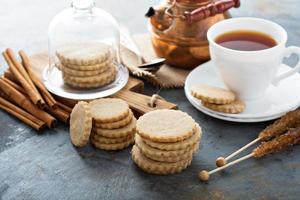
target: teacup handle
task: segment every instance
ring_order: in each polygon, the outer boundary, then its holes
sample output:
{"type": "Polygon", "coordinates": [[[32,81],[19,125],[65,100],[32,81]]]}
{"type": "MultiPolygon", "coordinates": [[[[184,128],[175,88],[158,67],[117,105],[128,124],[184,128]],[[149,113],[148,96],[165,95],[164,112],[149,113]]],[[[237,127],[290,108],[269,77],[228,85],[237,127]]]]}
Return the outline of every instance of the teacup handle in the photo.
{"type": "MultiPolygon", "coordinates": [[[[274,78],[274,80],[272,82],[273,85],[278,86],[281,80],[282,80],[289,77],[294,74],[300,71],[300,58],[296,66],[292,69],[287,72],[284,73],[274,78]]],[[[298,55],[299,59],[300,57],[300,48],[295,46],[291,46],[286,48],[284,53],[284,57],[288,57],[292,54],[294,53],[298,55]]]]}

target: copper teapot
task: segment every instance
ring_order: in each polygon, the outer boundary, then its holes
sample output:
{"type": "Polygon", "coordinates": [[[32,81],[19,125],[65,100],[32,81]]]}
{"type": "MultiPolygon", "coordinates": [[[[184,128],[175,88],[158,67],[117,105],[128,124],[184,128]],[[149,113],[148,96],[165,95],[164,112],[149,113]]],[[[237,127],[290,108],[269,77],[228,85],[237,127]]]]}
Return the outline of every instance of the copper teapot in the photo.
{"type": "Polygon", "coordinates": [[[206,36],[207,31],[213,24],[230,17],[228,10],[233,7],[240,7],[240,0],[215,0],[217,1],[209,0],[164,0],[160,5],[155,8],[151,7],[145,15],[150,18],[149,23],[149,30],[151,34],[151,38],[154,49],[157,55],[166,59],[166,63],[172,66],[191,69],[210,59],[208,43],[206,36]]]}

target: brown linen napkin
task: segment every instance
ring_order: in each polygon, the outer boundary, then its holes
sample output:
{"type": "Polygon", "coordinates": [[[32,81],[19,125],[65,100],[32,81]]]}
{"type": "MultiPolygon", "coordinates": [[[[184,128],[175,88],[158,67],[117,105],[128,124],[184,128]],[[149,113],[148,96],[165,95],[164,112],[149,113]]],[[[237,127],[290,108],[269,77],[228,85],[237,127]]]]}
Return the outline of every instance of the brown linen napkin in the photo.
{"type": "MultiPolygon", "coordinates": [[[[126,48],[121,48],[121,57],[123,62],[128,68],[132,74],[145,80],[161,88],[180,88],[184,86],[185,80],[190,70],[175,68],[165,64],[160,68],[157,72],[153,73],[143,71],[136,67],[139,63],[139,59],[137,55],[133,52],[126,48]]],[[[145,60],[148,61],[156,57],[156,56],[151,43],[150,35],[146,34],[141,35],[133,36],[145,60]]]]}

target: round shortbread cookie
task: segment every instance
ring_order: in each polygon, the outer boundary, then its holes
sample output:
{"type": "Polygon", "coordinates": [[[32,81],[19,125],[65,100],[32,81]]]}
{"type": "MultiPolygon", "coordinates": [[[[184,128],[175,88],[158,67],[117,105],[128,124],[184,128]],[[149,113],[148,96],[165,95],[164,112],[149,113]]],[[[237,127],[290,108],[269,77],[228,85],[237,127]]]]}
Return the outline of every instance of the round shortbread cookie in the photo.
{"type": "Polygon", "coordinates": [[[129,140],[134,137],[135,133],[131,134],[130,134],[124,137],[115,138],[111,138],[100,136],[96,134],[94,134],[91,136],[93,140],[94,140],[99,143],[106,144],[112,144],[125,142],[129,140]]]}
{"type": "Polygon", "coordinates": [[[116,74],[116,69],[113,65],[111,68],[110,66],[107,70],[100,74],[96,75],[83,77],[79,76],[72,76],[65,74],[63,74],[63,79],[69,81],[67,82],[80,83],[97,83],[102,82],[110,78],[110,77],[114,77],[116,74]]]}
{"type": "Polygon", "coordinates": [[[93,76],[98,75],[106,71],[110,66],[111,68],[111,65],[107,65],[95,70],[77,70],[61,65],[59,68],[63,73],[69,76],[84,77],[89,76],[93,76]]]}
{"type": "Polygon", "coordinates": [[[114,129],[121,128],[127,125],[131,122],[133,115],[132,111],[130,111],[128,115],[125,118],[115,122],[105,123],[99,123],[95,122],[93,125],[94,127],[106,129],[114,129]]]}
{"type": "Polygon", "coordinates": [[[124,137],[128,135],[132,134],[136,132],[136,119],[133,117],[130,123],[126,126],[121,128],[115,129],[107,129],[97,128],[93,127],[93,133],[97,134],[98,135],[111,138],[115,138],[124,137]]]}
{"type": "Polygon", "coordinates": [[[82,147],[86,145],[88,142],[90,136],[92,125],[92,118],[90,110],[88,103],[84,102],[79,102],[74,107],[70,116],[70,135],[71,141],[74,145],[78,147],[82,147]]]}
{"type": "Polygon", "coordinates": [[[59,62],[56,65],[60,70],[61,66],[67,67],[69,69],[80,71],[87,71],[102,70],[103,68],[107,68],[109,66],[114,65],[115,61],[113,58],[109,57],[109,58],[101,63],[97,63],[92,65],[79,65],[69,64],[67,63],[63,64],[59,62]]]}
{"type": "Polygon", "coordinates": [[[108,150],[120,150],[125,148],[129,146],[134,143],[134,138],[132,138],[129,140],[124,142],[112,144],[107,144],[99,143],[96,141],[92,139],[91,141],[94,146],[99,149],[108,150]]]}
{"type": "Polygon", "coordinates": [[[140,148],[136,145],[142,153],[145,156],[150,159],[155,161],[162,162],[172,163],[182,161],[180,160],[192,159],[193,153],[194,152],[190,152],[182,155],[170,157],[165,157],[150,155],[144,153],[141,148],[140,148]]]}
{"type": "Polygon", "coordinates": [[[100,82],[90,83],[76,83],[66,79],[64,79],[64,82],[72,87],[77,88],[84,89],[88,89],[102,87],[107,85],[111,83],[115,80],[116,76],[116,74],[113,74],[113,75],[109,77],[105,80],[99,81],[100,82]]]}
{"type": "Polygon", "coordinates": [[[135,142],[138,147],[139,147],[144,154],[155,157],[173,157],[180,156],[184,154],[190,153],[192,152],[199,147],[199,143],[194,144],[194,146],[192,146],[189,148],[177,150],[168,151],[164,150],[157,149],[150,146],[143,142],[142,138],[137,134],[136,134],[135,138],[135,142]]]}
{"type": "Polygon", "coordinates": [[[207,103],[206,102],[202,102],[203,106],[204,106],[210,109],[218,112],[229,113],[233,114],[240,113],[244,111],[246,106],[245,103],[240,100],[235,100],[234,102],[227,104],[222,105],[207,103]]]}
{"type": "Polygon", "coordinates": [[[228,90],[216,87],[203,84],[198,84],[200,85],[196,85],[191,88],[191,92],[192,96],[201,100],[205,102],[217,104],[226,104],[230,103],[234,101],[236,97],[234,93],[228,90]]]}
{"type": "Polygon", "coordinates": [[[189,148],[193,146],[201,140],[202,133],[201,128],[197,123],[196,126],[196,130],[194,134],[190,137],[184,140],[179,142],[167,143],[162,143],[154,142],[148,139],[143,138],[143,142],[152,147],[157,149],[170,151],[171,150],[177,150],[189,148]]]}
{"type": "Polygon", "coordinates": [[[107,123],[116,122],[122,119],[123,119],[129,114],[130,110],[129,105],[123,100],[116,98],[104,98],[92,101],[89,103],[91,108],[92,115],[94,122],[99,123],[107,123]]]}
{"type": "Polygon", "coordinates": [[[143,170],[149,173],[160,175],[172,174],[180,172],[191,164],[192,159],[190,158],[186,160],[182,160],[174,163],[158,162],[150,159],[143,155],[139,149],[134,145],[131,152],[133,161],[143,170]]]}
{"type": "Polygon", "coordinates": [[[162,110],[157,110],[149,112],[140,117],[137,122],[137,131],[142,137],[150,140],[156,142],[176,142],[181,141],[189,137],[194,133],[195,128],[195,121],[187,114],[181,111],[174,110],[160,109],[162,110]]]}
{"type": "Polygon", "coordinates": [[[102,43],[90,43],[84,42],[86,43],[82,43],[70,44],[63,47],[58,48],[56,54],[61,62],[61,63],[65,64],[78,65],[92,65],[103,62],[109,58],[111,53],[111,48],[109,45],[102,43]]]}

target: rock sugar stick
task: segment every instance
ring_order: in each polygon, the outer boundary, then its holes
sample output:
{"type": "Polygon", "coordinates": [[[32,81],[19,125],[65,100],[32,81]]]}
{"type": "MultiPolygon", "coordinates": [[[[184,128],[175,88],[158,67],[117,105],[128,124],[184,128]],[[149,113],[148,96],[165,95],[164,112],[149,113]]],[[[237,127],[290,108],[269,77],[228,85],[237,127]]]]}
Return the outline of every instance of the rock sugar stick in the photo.
{"type": "Polygon", "coordinates": [[[274,137],[278,136],[286,132],[288,129],[293,128],[300,124],[300,109],[289,112],[269,126],[264,129],[255,140],[254,140],[238,150],[226,157],[227,158],[221,157],[217,158],[216,163],[217,166],[220,167],[226,165],[227,161],[240,153],[256,143],[262,141],[267,141],[274,137]]]}
{"type": "Polygon", "coordinates": [[[215,173],[223,170],[240,162],[250,158],[252,157],[257,158],[259,158],[269,154],[279,152],[289,147],[299,143],[300,141],[300,126],[298,126],[298,127],[291,130],[286,133],[279,136],[267,142],[262,143],[249,154],[243,157],[231,162],[224,166],[220,167],[217,168],[211,171],[208,171],[204,170],[200,171],[198,175],[200,180],[204,181],[208,181],[210,176],[211,175],[215,173]]]}

